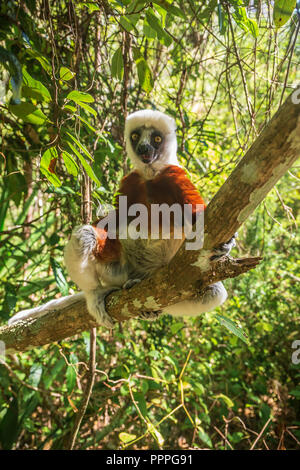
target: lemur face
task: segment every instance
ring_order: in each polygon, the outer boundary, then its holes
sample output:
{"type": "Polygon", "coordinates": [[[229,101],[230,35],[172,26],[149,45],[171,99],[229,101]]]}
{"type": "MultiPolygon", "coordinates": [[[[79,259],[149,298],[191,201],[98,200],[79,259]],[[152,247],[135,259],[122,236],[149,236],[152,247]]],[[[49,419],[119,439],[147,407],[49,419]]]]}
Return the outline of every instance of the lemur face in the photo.
{"type": "Polygon", "coordinates": [[[157,129],[153,127],[147,128],[144,126],[135,129],[131,132],[130,137],[132,147],[138,158],[145,164],[150,164],[159,158],[163,148],[164,140],[163,133],[157,129]]]}
{"type": "Polygon", "coordinates": [[[146,179],[150,179],[154,177],[168,165],[179,165],[177,158],[176,124],[173,118],[159,111],[147,109],[134,112],[126,117],[124,135],[127,154],[130,158],[133,168],[142,174],[146,179]]]}

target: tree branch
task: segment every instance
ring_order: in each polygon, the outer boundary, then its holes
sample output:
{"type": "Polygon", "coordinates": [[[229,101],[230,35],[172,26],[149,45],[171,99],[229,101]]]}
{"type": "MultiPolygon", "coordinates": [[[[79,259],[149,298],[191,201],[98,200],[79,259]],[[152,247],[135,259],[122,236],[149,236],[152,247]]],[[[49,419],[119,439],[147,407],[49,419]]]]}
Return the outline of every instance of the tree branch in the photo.
{"type": "MultiPolygon", "coordinates": [[[[119,321],[137,316],[141,310],[156,310],[193,297],[211,283],[231,277],[235,277],[255,267],[261,258],[252,258],[235,260],[228,258],[207,264],[207,255],[213,247],[229,240],[265,197],[272,188],[300,155],[300,103],[296,104],[295,96],[299,96],[300,87],[284,103],[209,204],[205,212],[205,223],[204,246],[201,251],[187,250],[183,245],[170,264],[157,271],[153,276],[130,289],[113,292],[107,299],[107,310],[112,317],[119,321]]],[[[51,311],[39,318],[20,321],[10,326],[5,326],[0,329],[0,340],[5,342],[7,350],[13,349],[18,351],[46,344],[66,338],[95,326],[95,322],[88,314],[85,301],[76,299],[73,304],[58,311],[51,311]]]]}

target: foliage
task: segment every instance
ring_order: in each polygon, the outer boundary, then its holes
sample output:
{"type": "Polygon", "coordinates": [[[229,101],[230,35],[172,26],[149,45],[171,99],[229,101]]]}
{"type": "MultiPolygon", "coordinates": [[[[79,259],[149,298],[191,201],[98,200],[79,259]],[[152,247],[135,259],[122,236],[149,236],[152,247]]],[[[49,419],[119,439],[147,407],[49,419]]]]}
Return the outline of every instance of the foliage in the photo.
{"type": "MultiPolygon", "coordinates": [[[[63,264],[63,248],[73,227],[81,221],[82,190],[87,180],[92,184],[93,217],[100,203],[111,203],[120,179],[130,166],[125,158],[123,136],[124,118],[128,112],[147,107],[164,111],[177,118],[180,160],[207,200],[212,197],[299,78],[300,48],[296,41],[298,18],[294,2],[275,1],[274,18],[271,2],[216,1],[147,1],[139,0],[74,2],[25,0],[2,2],[0,8],[0,139],[1,145],[0,226],[1,318],[4,324],[14,311],[40,304],[60,294],[72,293],[77,288],[68,281],[63,264]],[[278,19],[284,9],[284,22],[278,19]]],[[[165,317],[152,324],[134,320],[116,328],[113,334],[99,327],[97,341],[97,378],[77,442],[77,448],[182,448],[249,449],[269,419],[268,426],[255,448],[296,448],[299,444],[299,367],[291,362],[292,342],[300,336],[297,330],[298,277],[296,272],[296,245],[297,176],[295,167],[283,178],[239,232],[238,255],[263,255],[264,259],[259,269],[226,283],[231,297],[217,312],[186,321],[165,317]],[[249,345],[237,337],[237,323],[247,331],[249,345]]],[[[82,396],[89,353],[89,333],[8,359],[0,368],[0,441],[2,449],[65,449],[82,396]]]]}

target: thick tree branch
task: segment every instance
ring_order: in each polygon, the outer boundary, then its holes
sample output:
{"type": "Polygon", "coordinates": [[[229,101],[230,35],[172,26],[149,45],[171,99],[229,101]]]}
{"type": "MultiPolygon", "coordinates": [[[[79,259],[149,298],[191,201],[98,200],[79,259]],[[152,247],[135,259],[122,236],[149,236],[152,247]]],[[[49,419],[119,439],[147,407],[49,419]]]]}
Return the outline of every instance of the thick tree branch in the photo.
{"type": "MultiPolygon", "coordinates": [[[[280,178],[300,155],[300,105],[294,97],[299,95],[300,90],[297,90],[284,103],[212,200],[205,211],[205,228],[204,247],[201,251],[186,250],[183,245],[170,264],[159,270],[155,275],[130,289],[114,292],[107,298],[107,309],[110,315],[119,321],[138,315],[141,310],[159,309],[192,297],[211,283],[241,274],[256,266],[261,258],[251,258],[240,260],[224,259],[214,263],[207,264],[207,254],[215,246],[228,240],[256,208],[280,178]]],[[[93,320],[88,314],[84,300],[76,300],[71,306],[47,314],[40,318],[20,322],[0,328],[0,340],[5,342],[7,349],[22,350],[60,340],[96,326],[93,320]]]]}

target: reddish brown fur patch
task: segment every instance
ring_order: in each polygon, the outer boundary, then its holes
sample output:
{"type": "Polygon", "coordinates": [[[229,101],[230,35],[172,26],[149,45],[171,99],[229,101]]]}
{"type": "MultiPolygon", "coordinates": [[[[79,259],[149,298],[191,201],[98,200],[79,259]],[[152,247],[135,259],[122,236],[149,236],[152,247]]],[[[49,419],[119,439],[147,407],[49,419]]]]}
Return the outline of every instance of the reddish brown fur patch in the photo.
{"type": "Polygon", "coordinates": [[[92,224],[97,233],[97,247],[94,254],[99,261],[102,261],[107,263],[117,261],[120,259],[121,253],[121,242],[117,239],[110,239],[108,238],[106,230],[101,229],[97,228],[96,224],[92,224]]]}
{"type": "MultiPolygon", "coordinates": [[[[132,172],[122,179],[119,191],[119,196],[127,196],[127,206],[128,208],[133,204],[139,203],[147,206],[149,217],[149,231],[151,230],[150,223],[150,208],[151,204],[160,204],[165,203],[170,206],[175,203],[180,204],[182,208],[184,204],[192,204],[192,214],[195,215],[196,211],[196,204],[200,204],[205,206],[203,199],[196,188],[189,179],[185,170],[177,166],[170,165],[152,180],[145,180],[138,171],[132,172]]],[[[109,239],[105,230],[96,228],[97,222],[94,226],[98,232],[96,256],[99,260],[106,262],[116,261],[120,259],[122,247],[119,240],[109,239]]],[[[118,199],[117,201],[117,221],[118,219],[118,199]]]]}
{"type": "Polygon", "coordinates": [[[199,192],[189,179],[185,170],[177,166],[170,165],[153,180],[147,182],[148,194],[150,201],[158,204],[165,203],[169,205],[176,203],[180,204],[182,206],[185,204],[193,204],[193,213],[196,209],[196,204],[205,204],[199,192]]]}
{"type": "Polygon", "coordinates": [[[151,204],[160,204],[165,203],[170,206],[175,203],[180,204],[181,208],[186,204],[192,204],[192,214],[195,215],[196,211],[196,203],[206,207],[202,198],[196,187],[192,183],[189,179],[185,170],[175,165],[170,165],[152,180],[146,180],[136,171],[132,172],[122,180],[120,188],[120,195],[126,195],[128,199],[127,202],[129,206],[136,203],[141,203],[145,205],[150,209],[151,204]]]}

